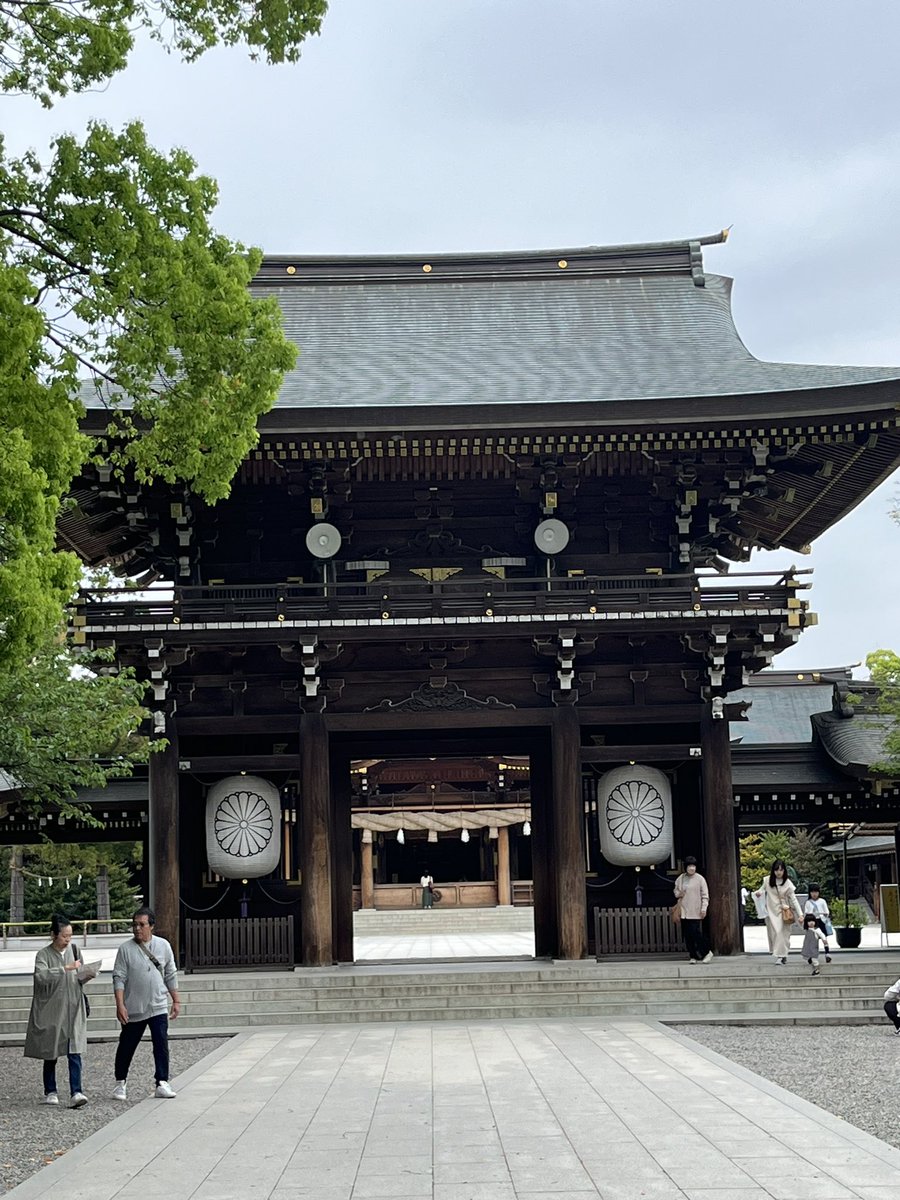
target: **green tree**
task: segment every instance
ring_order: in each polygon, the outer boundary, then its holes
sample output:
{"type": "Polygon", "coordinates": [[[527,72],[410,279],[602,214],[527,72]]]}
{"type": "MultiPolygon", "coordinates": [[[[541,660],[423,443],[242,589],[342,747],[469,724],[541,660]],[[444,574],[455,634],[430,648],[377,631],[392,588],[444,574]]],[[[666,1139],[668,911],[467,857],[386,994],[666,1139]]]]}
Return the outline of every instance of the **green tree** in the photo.
{"type": "Polygon", "coordinates": [[[247,44],[253,58],[264,57],[269,63],[296,62],[303,40],[319,31],[328,0],[155,0],[78,0],[0,0],[0,90],[35,95],[47,107],[56,98],[97,86],[125,67],[137,30],[147,30],[150,36],[191,62],[215,45],[247,44]]]}
{"type": "Polygon", "coordinates": [[[900,656],[889,650],[880,649],[868,655],[866,661],[871,681],[878,685],[879,695],[876,708],[878,712],[893,719],[884,736],[884,760],[871,765],[879,772],[893,776],[900,776],[900,656]]]}
{"type": "Polygon", "coordinates": [[[800,891],[808,891],[809,882],[818,882],[826,899],[833,895],[832,880],[834,872],[834,862],[830,855],[822,849],[822,839],[818,834],[802,828],[795,828],[792,834],[788,859],[795,868],[799,878],[800,891]]]}
{"type": "MultiPolygon", "coordinates": [[[[56,139],[46,160],[35,152],[10,157],[0,138],[0,670],[27,659],[55,629],[79,576],[74,556],[55,551],[55,521],[75,473],[95,453],[138,480],[182,481],[211,503],[226,495],[235,470],[255,441],[257,418],[271,407],[297,352],[283,334],[276,301],[251,297],[248,287],[262,255],[216,233],[209,222],[218,191],[183,149],[164,154],[151,147],[139,122],[118,131],[93,122],[82,139],[67,134],[56,139]],[[99,394],[110,419],[98,445],[79,433],[84,381],[99,394]]],[[[305,38],[319,31],[327,0],[285,0],[245,3],[227,0],[0,0],[0,92],[24,92],[46,105],[66,93],[100,85],[125,66],[137,32],[142,29],[190,62],[213,45],[241,43],[270,62],[296,61],[305,38]]]]}
{"type": "Polygon", "coordinates": [[[257,418],[273,404],[285,371],[294,363],[295,349],[284,336],[275,299],[255,300],[247,288],[262,256],[214,233],[208,218],[218,196],[214,182],[195,173],[193,160],[180,149],[163,155],[151,148],[139,123],[119,132],[94,123],[81,143],[71,135],[57,139],[47,165],[31,152],[18,159],[5,157],[0,142],[0,314],[10,316],[2,334],[4,354],[0,377],[0,463],[10,466],[0,490],[0,666],[27,655],[57,622],[78,574],[73,556],[53,551],[55,519],[74,472],[94,452],[140,480],[183,481],[211,502],[226,496],[234,472],[255,441],[257,418]],[[79,379],[91,377],[109,410],[106,435],[96,447],[78,432],[79,379]]]}
{"type": "MultiPolygon", "coordinates": [[[[109,882],[110,917],[128,917],[134,910],[138,884],[136,875],[140,862],[141,843],[108,843],[52,844],[23,846],[25,921],[48,921],[57,912],[75,921],[97,918],[96,882],[100,867],[106,868],[109,882]]],[[[0,912],[9,913],[9,871],[4,869],[0,877],[0,912]]]]}
{"type": "Polygon", "coordinates": [[[110,778],[128,777],[137,763],[146,762],[151,745],[136,732],[148,714],[141,702],[145,689],[128,668],[114,674],[97,674],[97,660],[54,643],[44,647],[27,663],[0,671],[0,762],[19,787],[25,806],[37,812],[55,805],[62,814],[87,816],[76,802],[78,789],[103,787],[110,778]]]}

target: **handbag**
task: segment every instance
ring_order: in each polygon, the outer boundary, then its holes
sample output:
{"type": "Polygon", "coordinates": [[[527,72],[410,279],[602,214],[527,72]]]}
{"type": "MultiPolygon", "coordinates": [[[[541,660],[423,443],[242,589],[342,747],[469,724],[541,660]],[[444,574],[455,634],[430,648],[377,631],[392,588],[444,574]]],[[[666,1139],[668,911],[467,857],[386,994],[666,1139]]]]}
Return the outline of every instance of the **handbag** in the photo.
{"type": "Polygon", "coordinates": [[[782,919],[785,924],[794,924],[796,919],[794,911],[792,907],[783,900],[779,889],[779,897],[781,900],[781,911],[782,919]]]}
{"type": "MultiPolygon", "coordinates": [[[[86,1018],[90,1016],[91,1009],[89,1000],[84,988],[84,983],[79,980],[79,986],[81,989],[86,1018]]],[[[74,958],[76,962],[83,961],[76,945],[73,949],[74,958]]]]}
{"type": "Polygon", "coordinates": [[[671,919],[676,925],[681,923],[682,917],[680,902],[676,902],[671,909],[671,919]]]}

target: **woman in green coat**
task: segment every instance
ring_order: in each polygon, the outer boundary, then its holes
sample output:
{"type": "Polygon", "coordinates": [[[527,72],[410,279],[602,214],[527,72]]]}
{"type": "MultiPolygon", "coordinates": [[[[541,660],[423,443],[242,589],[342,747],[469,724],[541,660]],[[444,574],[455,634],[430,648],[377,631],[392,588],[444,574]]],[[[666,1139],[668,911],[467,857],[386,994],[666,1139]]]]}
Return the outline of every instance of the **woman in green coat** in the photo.
{"type": "Polygon", "coordinates": [[[24,1056],[43,1060],[44,1095],[40,1103],[54,1105],[59,1103],[56,1081],[56,1061],[62,1055],[67,1055],[71,1096],[70,1107],[79,1108],[88,1102],[82,1090],[82,1054],[86,1047],[86,1015],[82,989],[77,976],[79,961],[71,944],[72,927],[65,917],[54,915],[51,922],[52,942],[36,955],[34,975],[34,991],[27,1029],[24,1056]]]}

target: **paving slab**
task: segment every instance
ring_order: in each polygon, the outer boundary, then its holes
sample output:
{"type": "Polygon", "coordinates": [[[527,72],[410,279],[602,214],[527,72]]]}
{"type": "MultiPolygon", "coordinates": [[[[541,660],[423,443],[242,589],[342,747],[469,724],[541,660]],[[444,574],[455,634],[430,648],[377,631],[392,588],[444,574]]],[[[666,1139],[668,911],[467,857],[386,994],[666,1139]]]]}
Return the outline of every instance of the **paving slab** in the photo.
{"type": "Polygon", "coordinates": [[[140,1100],[102,1130],[7,1194],[8,1200],[32,1200],[57,1191],[69,1200],[295,1200],[424,1200],[534,1200],[571,1197],[626,1200],[876,1200],[900,1190],[900,1151],[652,1020],[548,1019],[542,1020],[260,1028],[237,1036],[177,1079],[176,1101],[140,1100]]]}

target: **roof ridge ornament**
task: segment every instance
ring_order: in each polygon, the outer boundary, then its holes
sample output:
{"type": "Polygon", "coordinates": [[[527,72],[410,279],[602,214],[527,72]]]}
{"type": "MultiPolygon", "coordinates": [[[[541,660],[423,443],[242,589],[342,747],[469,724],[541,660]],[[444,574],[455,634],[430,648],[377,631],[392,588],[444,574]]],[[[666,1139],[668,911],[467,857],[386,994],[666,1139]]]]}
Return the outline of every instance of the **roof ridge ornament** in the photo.
{"type": "Polygon", "coordinates": [[[703,267],[703,261],[701,244],[698,240],[689,242],[691,273],[695,287],[705,287],[706,279],[703,267]]]}

